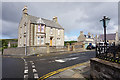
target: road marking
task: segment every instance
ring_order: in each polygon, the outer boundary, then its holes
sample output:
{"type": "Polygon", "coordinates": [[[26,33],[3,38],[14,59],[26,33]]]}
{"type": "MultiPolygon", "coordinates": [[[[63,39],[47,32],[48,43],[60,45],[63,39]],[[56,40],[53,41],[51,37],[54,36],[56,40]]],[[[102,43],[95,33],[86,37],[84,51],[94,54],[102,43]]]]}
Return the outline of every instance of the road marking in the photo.
{"type": "Polygon", "coordinates": [[[37,78],[39,78],[37,72],[36,68],[35,70],[35,65],[33,64],[36,64],[32,61],[29,62],[32,64],[32,68],[35,80],[37,78]]]}
{"type": "Polygon", "coordinates": [[[31,64],[34,65],[34,63],[31,64]]]}
{"type": "Polygon", "coordinates": [[[24,78],[28,78],[28,75],[24,75],[24,78]]]}
{"type": "Polygon", "coordinates": [[[72,60],[78,59],[80,57],[74,57],[72,58],[68,58],[55,60],[57,62],[61,62],[61,63],[72,60]]]}
{"type": "Polygon", "coordinates": [[[25,66],[25,69],[28,69],[28,66],[25,66]]]}
{"type": "Polygon", "coordinates": [[[54,60],[57,62],[66,62],[63,60],[54,60]]]}
{"type": "Polygon", "coordinates": [[[28,73],[28,70],[24,70],[24,73],[28,73]]]}
{"type": "Polygon", "coordinates": [[[32,65],[32,68],[35,68],[35,65],[32,65]]]}
{"type": "Polygon", "coordinates": [[[34,76],[34,78],[39,78],[37,73],[35,73],[34,76]]]}
{"type": "Polygon", "coordinates": [[[27,63],[25,63],[25,66],[27,66],[27,63]]]}
{"type": "Polygon", "coordinates": [[[35,69],[33,69],[33,73],[36,73],[38,71],[35,69]]]}
{"type": "Polygon", "coordinates": [[[24,80],[28,80],[28,65],[26,60],[22,57],[23,60],[25,65],[24,76],[24,80]]]}
{"type": "Polygon", "coordinates": [[[64,68],[60,69],[57,70],[49,73],[45,75],[44,75],[37,80],[43,80],[49,77],[61,72],[71,68],[73,68],[87,64],[89,62],[83,62],[85,63],[78,64],[64,68]]]}

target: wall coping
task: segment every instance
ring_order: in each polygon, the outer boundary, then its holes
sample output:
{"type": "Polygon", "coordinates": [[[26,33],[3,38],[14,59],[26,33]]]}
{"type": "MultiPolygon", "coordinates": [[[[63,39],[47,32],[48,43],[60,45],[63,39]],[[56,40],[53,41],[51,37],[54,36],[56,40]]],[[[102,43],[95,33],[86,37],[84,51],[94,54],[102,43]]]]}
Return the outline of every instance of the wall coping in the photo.
{"type": "Polygon", "coordinates": [[[98,62],[105,65],[110,66],[115,68],[120,69],[120,64],[111,62],[109,61],[104,60],[97,58],[91,58],[90,61],[93,61],[98,62]]]}

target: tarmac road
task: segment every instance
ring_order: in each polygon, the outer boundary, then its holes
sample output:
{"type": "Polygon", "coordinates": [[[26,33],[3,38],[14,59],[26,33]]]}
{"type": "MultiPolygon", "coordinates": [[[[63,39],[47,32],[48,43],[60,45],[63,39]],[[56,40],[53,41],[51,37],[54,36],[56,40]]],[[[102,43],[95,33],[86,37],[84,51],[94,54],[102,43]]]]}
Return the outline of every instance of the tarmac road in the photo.
{"type": "Polygon", "coordinates": [[[56,70],[64,68],[70,66],[81,63],[88,61],[91,58],[95,57],[95,51],[90,51],[86,52],[82,52],[69,54],[65,54],[52,56],[46,56],[42,57],[30,56],[25,58],[21,57],[22,58],[12,57],[3,57],[2,60],[2,74],[3,80],[6,80],[3,78],[15,78],[13,79],[18,78],[16,79],[20,78],[21,79],[25,78],[25,80],[27,80],[29,78],[36,79],[34,78],[39,78],[44,75],[53,71],[57,71],[56,70]]]}

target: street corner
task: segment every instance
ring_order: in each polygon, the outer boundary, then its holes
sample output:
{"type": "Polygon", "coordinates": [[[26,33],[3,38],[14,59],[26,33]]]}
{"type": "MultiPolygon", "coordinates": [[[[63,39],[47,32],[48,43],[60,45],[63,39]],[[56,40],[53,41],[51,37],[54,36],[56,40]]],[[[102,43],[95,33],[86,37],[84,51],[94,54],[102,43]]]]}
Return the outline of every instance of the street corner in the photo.
{"type": "MultiPolygon", "coordinates": [[[[70,78],[70,79],[74,78],[78,78],[84,80],[86,79],[86,74],[87,76],[90,74],[88,74],[90,67],[90,61],[89,61],[79,64],[71,66],[67,68],[66,69],[65,71],[61,71],[61,72],[50,77],[47,79],[52,78],[70,78]]],[[[63,67],[63,69],[64,69],[64,68],[63,67]]]]}

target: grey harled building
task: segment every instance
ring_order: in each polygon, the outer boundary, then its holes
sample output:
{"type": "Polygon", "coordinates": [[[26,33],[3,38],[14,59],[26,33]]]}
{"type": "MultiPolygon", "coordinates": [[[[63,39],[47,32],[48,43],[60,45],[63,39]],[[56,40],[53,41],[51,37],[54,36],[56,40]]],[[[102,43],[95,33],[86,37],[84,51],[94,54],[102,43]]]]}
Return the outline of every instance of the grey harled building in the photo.
{"type": "Polygon", "coordinates": [[[28,10],[26,6],[23,9],[23,14],[19,25],[18,38],[18,47],[22,47],[26,46],[27,43],[27,46],[37,46],[46,45],[46,43],[49,43],[50,46],[64,46],[64,27],[63,29],[59,23],[58,23],[56,15],[54,18],[53,16],[53,20],[50,20],[46,19],[33,16],[32,16],[27,13],[27,9],[28,10]]]}

